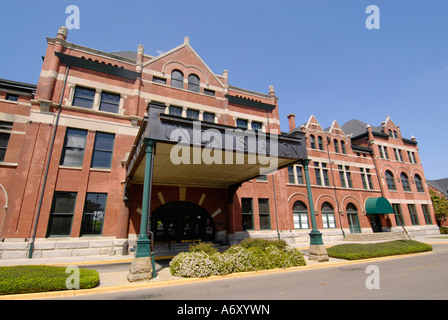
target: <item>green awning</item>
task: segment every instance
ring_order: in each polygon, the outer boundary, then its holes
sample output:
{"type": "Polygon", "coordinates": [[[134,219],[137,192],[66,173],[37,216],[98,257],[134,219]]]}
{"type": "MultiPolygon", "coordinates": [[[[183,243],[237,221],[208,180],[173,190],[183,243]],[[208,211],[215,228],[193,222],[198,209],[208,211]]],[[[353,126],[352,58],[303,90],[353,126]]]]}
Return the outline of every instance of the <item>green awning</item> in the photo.
{"type": "Polygon", "coordinates": [[[365,207],[366,211],[366,214],[386,214],[393,213],[393,211],[392,207],[390,203],[387,199],[383,197],[378,197],[380,198],[371,198],[367,199],[365,207]]]}

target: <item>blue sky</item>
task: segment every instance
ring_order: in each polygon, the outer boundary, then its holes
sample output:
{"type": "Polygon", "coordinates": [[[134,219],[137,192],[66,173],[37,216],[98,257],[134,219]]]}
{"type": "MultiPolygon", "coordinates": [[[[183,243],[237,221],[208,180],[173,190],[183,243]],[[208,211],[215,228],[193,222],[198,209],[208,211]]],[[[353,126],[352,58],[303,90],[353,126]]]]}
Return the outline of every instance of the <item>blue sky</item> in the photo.
{"type": "Polygon", "coordinates": [[[443,139],[448,116],[448,1],[444,0],[281,0],[277,1],[257,0],[174,0],[156,1],[72,0],[68,1],[54,0],[33,1],[17,0],[1,2],[2,17],[0,24],[2,43],[0,47],[0,78],[37,84],[46,44],[46,37],[55,37],[58,28],[65,23],[68,16],[65,12],[67,5],[77,5],[80,10],[80,29],[69,30],[68,41],[107,52],[137,50],[138,44],[144,44],[146,53],[153,55],[169,50],[183,43],[184,36],[189,36],[191,45],[216,74],[229,69],[229,82],[233,85],[268,94],[268,86],[273,84],[278,97],[282,131],[288,131],[286,115],[295,112],[297,125],[305,123],[313,113],[324,128],[329,127],[334,119],[341,125],[354,118],[377,126],[389,116],[400,128],[404,137],[415,136],[419,142],[420,154],[427,180],[448,177],[448,149],[443,139]],[[380,30],[368,30],[364,24],[369,15],[365,13],[368,5],[377,5],[380,10],[380,30]]]}

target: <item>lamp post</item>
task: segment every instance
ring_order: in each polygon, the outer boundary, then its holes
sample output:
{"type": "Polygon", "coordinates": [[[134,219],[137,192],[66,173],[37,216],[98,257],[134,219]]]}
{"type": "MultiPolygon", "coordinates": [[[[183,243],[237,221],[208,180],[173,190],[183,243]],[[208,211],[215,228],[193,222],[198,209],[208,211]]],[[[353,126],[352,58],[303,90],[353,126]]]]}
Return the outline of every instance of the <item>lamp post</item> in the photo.
{"type": "Polygon", "coordinates": [[[312,231],[309,233],[310,237],[310,241],[309,260],[318,260],[319,262],[328,261],[329,259],[328,254],[322,240],[322,235],[320,231],[318,231],[316,224],[313,200],[310,181],[309,177],[308,166],[311,160],[305,159],[301,161],[304,170],[307,189],[308,200],[310,211],[312,226],[312,231]]]}
{"type": "Polygon", "coordinates": [[[151,279],[150,278],[154,276],[151,273],[154,263],[152,263],[154,258],[151,254],[151,239],[148,237],[147,228],[149,221],[151,203],[152,179],[152,171],[156,141],[152,139],[144,138],[145,150],[145,166],[144,181],[143,196],[141,217],[140,226],[140,233],[137,242],[135,258],[133,260],[128,275],[128,281],[132,282],[134,281],[151,279]]]}

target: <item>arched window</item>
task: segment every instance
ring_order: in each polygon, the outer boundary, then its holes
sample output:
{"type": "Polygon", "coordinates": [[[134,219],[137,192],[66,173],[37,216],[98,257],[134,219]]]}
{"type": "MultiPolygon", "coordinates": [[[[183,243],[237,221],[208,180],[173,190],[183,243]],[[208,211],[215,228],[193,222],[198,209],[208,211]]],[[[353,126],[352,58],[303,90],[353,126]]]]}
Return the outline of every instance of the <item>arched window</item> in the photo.
{"type": "Polygon", "coordinates": [[[323,140],[321,136],[318,136],[318,140],[319,150],[324,150],[323,147],[323,140]]]}
{"type": "Polygon", "coordinates": [[[308,216],[308,212],[307,207],[302,201],[297,201],[294,203],[293,210],[294,228],[297,229],[305,229],[309,228],[308,216]]]}
{"type": "Polygon", "coordinates": [[[388,170],[385,172],[386,182],[389,190],[391,190],[395,191],[396,189],[395,183],[394,181],[394,177],[392,173],[388,170]]]}
{"type": "Polygon", "coordinates": [[[336,227],[335,222],[335,218],[333,206],[329,203],[328,202],[324,202],[322,205],[321,210],[322,216],[323,228],[334,228],[336,227]]]}
{"type": "Polygon", "coordinates": [[[315,139],[314,135],[310,135],[310,145],[312,149],[315,149],[316,145],[315,144],[315,139]]]}
{"type": "Polygon", "coordinates": [[[342,153],[345,154],[346,154],[345,142],[341,140],[341,145],[342,153]]]}
{"type": "Polygon", "coordinates": [[[411,191],[409,183],[408,177],[405,173],[401,173],[401,175],[400,176],[404,192],[405,191],[411,191]]]}
{"type": "Polygon", "coordinates": [[[200,92],[200,81],[199,77],[194,74],[190,74],[188,77],[188,90],[196,92],[200,92]]]}
{"type": "Polygon", "coordinates": [[[398,139],[398,136],[397,131],[394,130],[393,133],[393,137],[396,139],[398,139]]]}
{"type": "Polygon", "coordinates": [[[171,86],[183,89],[183,82],[184,76],[182,72],[178,70],[173,70],[171,74],[171,86]]]}
{"type": "Polygon", "coordinates": [[[339,150],[339,141],[336,139],[334,139],[334,144],[335,152],[337,153],[341,152],[339,150]]]}
{"type": "Polygon", "coordinates": [[[424,190],[421,177],[417,174],[415,174],[414,178],[416,186],[418,192],[424,192],[424,190]]]}

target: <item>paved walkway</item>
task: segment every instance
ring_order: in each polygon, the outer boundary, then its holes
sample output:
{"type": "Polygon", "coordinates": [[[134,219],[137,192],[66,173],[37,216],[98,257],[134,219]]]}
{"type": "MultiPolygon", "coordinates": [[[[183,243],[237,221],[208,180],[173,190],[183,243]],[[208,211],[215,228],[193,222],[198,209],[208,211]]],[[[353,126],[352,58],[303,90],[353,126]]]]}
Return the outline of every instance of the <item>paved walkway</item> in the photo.
{"type": "MultiPolygon", "coordinates": [[[[289,272],[295,270],[304,270],[312,268],[330,267],[350,263],[360,263],[364,261],[349,261],[331,258],[326,262],[310,261],[307,255],[309,244],[303,243],[293,245],[303,252],[307,262],[307,266],[294,268],[270,270],[254,272],[247,272],[222,276],[217,276],[206,278],[195,278],[189,279],[176,277],[171,274],[166,260],[159,260],[156,256],[156,267],[157,277],[148,281],[144,281],[129,283],[127,279],[128,270],[111,272],[105,271],[109,268],[101,268],[100,275],[100,285],[94,289],[76,290],[69,290],[54,292],[30,294],[0,296],[0,300],[9,299],[39,299],[87,295],[128,290],[132,290],[150,287],[185,284],[198,281],[217,280],[225,278],[244,277],[276,272],[289,272]]],[[[65,266],[74,265],[79,267],[95,265],[102,265],[122,263],[123,264],[131,263],[133,255],[105,255],[103,256],[94,256],[40,259],[14,259],[0,260],[0,266],[31,265],[56,265],[65,266]]],[[[448,235],[439,235],[441,236],[415,237],[412,239],[414,240],[430,244],[444,243],[448,244],[448,235]]],[[[326,247],[349,242],[344,241],[325,242],[326,247]]]]}

